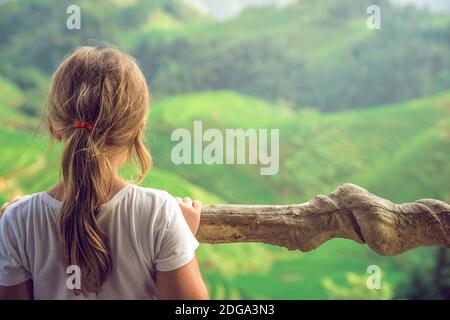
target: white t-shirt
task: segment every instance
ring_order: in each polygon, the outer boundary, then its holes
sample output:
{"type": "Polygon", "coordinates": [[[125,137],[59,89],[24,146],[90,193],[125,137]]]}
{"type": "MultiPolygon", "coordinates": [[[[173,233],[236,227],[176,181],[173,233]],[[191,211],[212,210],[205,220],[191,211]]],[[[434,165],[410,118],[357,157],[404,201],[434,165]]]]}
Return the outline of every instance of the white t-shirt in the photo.
{"type": "MultiPolygon", "coordinates": [[[[103,285],[99,295],[91,294],[87,299],[155,299],[157,292],[155,279],[156,271],[168,271],[178,269],[191,261],[199,244],[191,232],[175,199],[165,191],[140,187],[130,184],[122,189],[107,203],[103,207],[97,219],[100,228],[107,233],[112,257],[112,271],[103,285]]],[[[75,296],[72,290],[69,290],[66,283],[74,284],[73,270],[67,270],[63,260],[56,230],[56,220],[61,203],[44,192],[40,192],[10,205],[0,219],[0,286],[13,286],[32,278],[33,283],[34,299],[86,299],[84,295],[75,296]]]]}

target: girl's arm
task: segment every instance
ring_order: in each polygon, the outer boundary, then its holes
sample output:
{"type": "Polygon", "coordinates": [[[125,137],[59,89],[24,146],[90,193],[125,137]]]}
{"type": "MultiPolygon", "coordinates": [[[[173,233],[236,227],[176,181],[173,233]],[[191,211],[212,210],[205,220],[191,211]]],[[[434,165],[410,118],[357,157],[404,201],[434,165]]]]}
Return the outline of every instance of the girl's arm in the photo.
{"type": "Polygon", "coordinates": [[[31,279],[24,282],[14,286],[0,286],[0,300],[32,300],[33,298],[33,283],[31,279]]]}
{"type": "MultiPolygon", "coordinates": [[[[194,257],[188,264],[178,269],[166,272],[157,271],[156,277],[158,289],[158,299],[184,300],[200,300],[209,299],[209,297],[207,289],[202,278],[197,259],[194,257]]],[[[201,209],[201,201],[193,201],[187,197],[183,199],[177,197],[177,199],[185,219],[194,236],[195,236],[199,226],[201,209]]]]}
{"type": "MultiPolygon", "coordinates": [[[[33,300],[33,283],[31,279],[16,285],[12,286],[0,286],[0,300],[33,300]]],[[[4,203],[0,209],[0,218],[3,213],[9,205],[27,196],[18,195],[10,202],[4,203]]]]}
{"type": "Polygon", "coordinates": [[[158,289],[158,299],[165,300],[204,300],[209,299],[208,291],[203,281],[196,258],[194,256],[194,259],[186,265],[178,269],[172,271],[166,272],[157,271],[156,277],[158,289]]]}

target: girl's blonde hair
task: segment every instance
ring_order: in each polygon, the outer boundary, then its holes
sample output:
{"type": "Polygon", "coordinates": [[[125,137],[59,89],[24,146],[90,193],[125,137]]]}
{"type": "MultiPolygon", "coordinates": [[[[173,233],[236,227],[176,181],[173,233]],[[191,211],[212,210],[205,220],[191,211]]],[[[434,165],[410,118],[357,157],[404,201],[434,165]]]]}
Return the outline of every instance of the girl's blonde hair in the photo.
{"type": "Polygon", "coordinates": [[[143,125],[147,114],[149,95],[145,78],[134,59],[127,54],[116,49],[106,48],[81,47],[64,60],[53,75],[47,102],[48,117],[51,134],[58,133],[64,142],[64,149],[62,153],[61,166],[64,189],[64,195],[57,223],[66,265],[78,265],[81,270],[81,289],[75,294],[93,292],[98,293],[112,268],[112,259],[108,244],[107,237],[97,225],[96,218],[102,205],[108,201],[113,170],[110,156],[120,151],[127,152],[128,157],[140,170],[137,182],[141,181],[151,165],[151,158],[143,143],[142,137],[143,125]]]}

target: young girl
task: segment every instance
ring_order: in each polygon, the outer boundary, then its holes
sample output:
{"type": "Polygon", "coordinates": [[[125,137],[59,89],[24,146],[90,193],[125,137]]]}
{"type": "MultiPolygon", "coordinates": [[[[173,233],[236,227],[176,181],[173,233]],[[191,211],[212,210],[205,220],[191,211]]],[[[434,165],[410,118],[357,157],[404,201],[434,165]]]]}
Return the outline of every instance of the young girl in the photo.
{"type": "Polygon", "coordinates": [[[125,182],[118,174],[118,170],[128,158],[140,169],[138,181],[144,177],[151,163],[150,157],[142,142],[149,99],[146,81],[136,62],[128,55],[115,49],[84,47],[77,50],[61,63],[53,76],[47,106],[50,136],[64,144],[61,161],[62,181],[48,191],[26,197],[8,206],[0,220],[0,299],[207,299],[208,295],[194,253],[199,244],[194,236],[199,224],[201,205],[198,201],[176,199],[164,191],[141,187],[125,182]]]}

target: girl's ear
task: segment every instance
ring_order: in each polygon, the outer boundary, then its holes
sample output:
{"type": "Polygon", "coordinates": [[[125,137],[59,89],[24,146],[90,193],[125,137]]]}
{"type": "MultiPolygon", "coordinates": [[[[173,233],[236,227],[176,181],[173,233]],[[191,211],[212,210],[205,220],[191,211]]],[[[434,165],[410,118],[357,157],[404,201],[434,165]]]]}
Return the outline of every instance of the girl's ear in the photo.
{"type": "Polygon", "coordinates": [[[58,142],[62,140],[62,135],[55,130],[51,120],[52,119],[48,118],[48,125],[49,131],[51,135],[51,137],[58,141],[58,142]]]}

